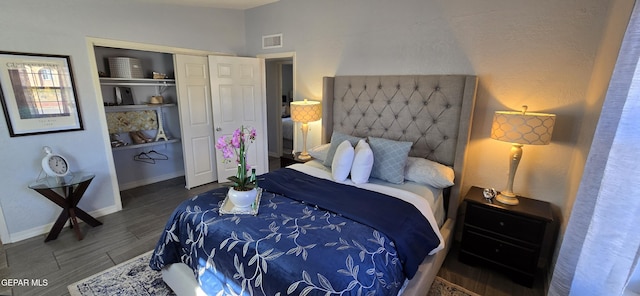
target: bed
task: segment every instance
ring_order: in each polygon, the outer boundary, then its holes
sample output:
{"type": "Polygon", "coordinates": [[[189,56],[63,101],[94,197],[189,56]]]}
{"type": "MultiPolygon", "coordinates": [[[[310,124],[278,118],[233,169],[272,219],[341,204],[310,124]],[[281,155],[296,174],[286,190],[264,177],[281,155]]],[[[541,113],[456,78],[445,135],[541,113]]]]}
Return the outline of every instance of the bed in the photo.
{"type": "Polygon", "coordinates": [[[151,267],[162,271],[164,281],[179,295],[229,294],[258,295],[355,295],[360,293],[374,295],[425,295],[443,262],[452,241],[461,188],[465,157],[475,99],[477,80],[475,76],[461,75],[406,75],[402,76],[340,76],[324,78],[323,105],[323,141],[327,157],[304,164],[296,164],[261,176],[259,186],[264,188],[258,216],[221,215],[217,213],[225,194],[224,189],[211,191],[195,197],[178,207],[167,223],[150,262],[151,267]],[[355,170],[345,179],[336,176],[341,166],[341,162],[327,161],[328,157],[341,159],[349,149],[344,144],[338,145],[340,137],[366,139],[377,158],[383,161],[386,144],[399,145],[407,153],[393,153],[404,159],[402,181],[395,180],[396,173],[389,176],[378,175],[394,170],[376,168],[367,182],[356,182],[355,170]],[[455,182],[450,186],[423,185],[424,171],[418,170],[418,178],[404,174],[409,159],[417,163],[423,161],[452,168],[455,182]],[[218,239],[210,237],[221,234],[218,239]]]}
{"type": "Polygon", "coordinates": [[[283,117],[282,120],[282,129],[283,139],[292,141],[293,139],[293,131],[294,123],[291,119],[291,117],[283,117]]]}

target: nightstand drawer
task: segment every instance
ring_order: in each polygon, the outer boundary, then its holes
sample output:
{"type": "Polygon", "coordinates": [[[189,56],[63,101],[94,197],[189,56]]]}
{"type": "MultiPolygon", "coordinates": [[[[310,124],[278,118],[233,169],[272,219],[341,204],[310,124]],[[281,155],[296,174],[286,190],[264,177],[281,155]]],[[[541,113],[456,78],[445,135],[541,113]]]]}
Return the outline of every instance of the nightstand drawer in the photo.
{"type": "Polygon", "coordinates": [[[546,222],[522,216],[518,216],[491,209],[486,207],[470,203],[467,208],[465,223],[479,228],[513,238],[528,242],[534,244],[539,244],[542,240],[544,234],[546,222]]]}
{"type": "Polygon", "coordinates": [[[473,255],[522,271],[533,274],[536,268],[538,255],[536,250],[523,247],[512,244],[478,233],[471,231],[465,231],[463,235],[464,239],[461,248],[463,252],[467,252],[473,255]]]}

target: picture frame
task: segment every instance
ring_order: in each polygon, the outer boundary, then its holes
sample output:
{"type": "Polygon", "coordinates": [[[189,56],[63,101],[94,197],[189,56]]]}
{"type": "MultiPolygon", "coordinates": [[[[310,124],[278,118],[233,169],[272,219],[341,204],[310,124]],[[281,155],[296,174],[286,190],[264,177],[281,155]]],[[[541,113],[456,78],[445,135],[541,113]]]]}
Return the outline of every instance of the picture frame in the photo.
{"type": "Polygon", "coordinates": [[[0,51],[0,99],[9,131],[11,137],[84,130],[69,56],[62,55],[27,53],[0,51]]]}

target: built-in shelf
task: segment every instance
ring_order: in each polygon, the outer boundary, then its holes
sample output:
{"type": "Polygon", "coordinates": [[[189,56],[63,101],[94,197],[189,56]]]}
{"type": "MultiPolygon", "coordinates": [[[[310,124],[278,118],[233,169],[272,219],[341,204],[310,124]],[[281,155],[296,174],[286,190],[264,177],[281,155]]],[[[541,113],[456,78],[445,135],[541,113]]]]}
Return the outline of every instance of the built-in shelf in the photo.
{"type": "Polygon", "coordinates": [[[111,86],[175,86],[175,79],[161,79],[139,78],[113,78],[104,77],[100,78],[100,85],[111,86]]]}
{"type": "Polygon", "coordinates": [[[129,111],[150,110],[154,110],[160,107],[169,107],[176,106],[176,104],[174,103],[168,103],[166,104],[145,104],[127,105],[105,106],[105,111],[108,112],[125,112],[129,111]]]}
{"type": "Polygon", "coordinates": [[[112,151],[123,150],[132,149],[149,147],[174,143],[180,142],[180,139],[171,139],[167,140],[163,140],[140,144],[131,144],[123,146],[117,147],[112,147],[112,151]]]}

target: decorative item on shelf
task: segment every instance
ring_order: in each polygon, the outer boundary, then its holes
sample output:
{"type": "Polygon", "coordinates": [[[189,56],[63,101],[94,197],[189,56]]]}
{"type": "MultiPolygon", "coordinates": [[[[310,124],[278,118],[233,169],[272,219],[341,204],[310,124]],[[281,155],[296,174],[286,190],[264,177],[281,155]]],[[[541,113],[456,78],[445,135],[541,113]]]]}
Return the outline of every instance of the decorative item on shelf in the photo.
{"type": "Polygon", "coordinates": [[[161,73],[153,71],[152,74],[152,78],[155,79],[167,79],[167,74],[163,73],[161,73]]]}
{"type": "Polygon", "coordinates": [[[152,96],[150,99],[149,104],[154,105],[159,105],[163,104],[163,100],[164,100],[163,96],[157,95],[159,96],[152,96]]]}
{"type": "Polygon", "coordinates": [[[115,87],[114,90],[115,90],[116,104],[117,105],[134,105],[134,102],[133,93],[130,87],[115,87]]]}
{"type": "Polygon", "coordinates": [[[508,180],[506,189],[502,191],[496,196],[496,200],[504,204],[511,205],[517,205],[519,202],[516,195],[513,191],[513,183],[515,174],[522,155],[522,148],[523,144],[532,145],[546,145],[550,143],[556,117],[554,114],[538,113],[526,113],[527,107],[526,104],[521,112],[511,111],[496,111],[493,120],[491,132],[491,138],[502,141],[512,143],[508,180]]]}
{"type": "Polygon", "coordinates": [[[298,157],[299,159],[303,160],[307,160],[311,158],[307,151],[306,145],[307,143],[308,123],[315,121],[320,120],[322,116],[322,105],[317,101],[309,101],[306,99],[303,101],[295,101],[290,103],[291,121],[303,123],[301,129],[303,136],[303,150],[298,157]]]}
{"type": "Polygon", "coordinates": [[[153,142],[154,140],[150,138],[145,134],[141,131],[133,131],[129,133],[129,134],[132,140],[135,144],[141,144],[153,142]]]}
{"type": "Polygon", "coordinates": [[[143,73],[141,62],[139,59],[127,57],[109,57],[108,60],[110,72],[112,78],[144,78],[143,73]]]}
{"type": "Polygon", "coordinates": [[[223,162],[228,163],[234,158],[237,165],[237,172],[235,176],[227,177],[232,183],[227,196],[232,203],[238,208],[249,208],[256,199],[257,192],[255,174],[248,174],[250,168],[247,163],[246,154],[249,143],[253,143],[256,137],[256,130],[243,127],[235,130],[231,137],[222,136],[218,139],[216,145],[216,149],[221,150],[224,159],[223,162]]]}
{"type": "Polygon", "coordinates": [[[128,145],[129,143],[124,142],[119,139],[119,135],[117,133],[114,133],[110,134],[111,147],[114,148],[128,145]]]}
{"type": "MultiPolygon", "coordinates": [[[[166,91],[168,86],[166,84],[164,85],[160,85],[156,86],[156,95],[151,97],[149,101],[149,104],[156,105],[160,105],[164,103],[164,97],[162,96],[165,91],[166,91]]],[[[164,79],[166,78],[166,74],[154,72],[153,76],[155,80],[156,79],[164,79]]]]}

